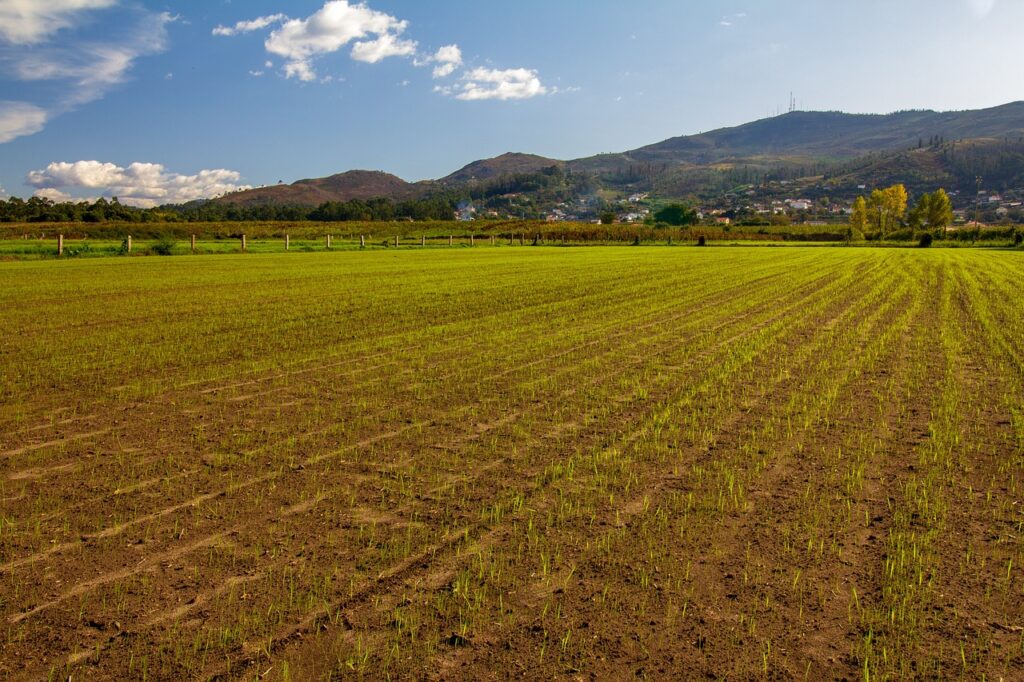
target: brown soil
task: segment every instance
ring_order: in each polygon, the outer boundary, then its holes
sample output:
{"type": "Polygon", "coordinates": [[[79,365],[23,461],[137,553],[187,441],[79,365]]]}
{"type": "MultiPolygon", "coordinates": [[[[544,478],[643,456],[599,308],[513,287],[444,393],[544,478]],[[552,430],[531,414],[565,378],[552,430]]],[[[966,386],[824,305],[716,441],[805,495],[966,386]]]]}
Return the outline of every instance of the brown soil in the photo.
{"type": "MultiPolygon", "coordinates": [[[[410,314],[377,344],[200,379],[155,369],[147,376],[118,377],[107,391],[78,396],[69,410],[55,393],[41,391],[0,434],[3,527],[0,596],[7,627],[0,674],[9,679],[325,679],[345,677],[435,679],[865,679],[1020,678],[1023,665],[1021,430],[1020,304],[1012,295],[977,298],[981,287],[999,287],[1000,270],[991,275],[898,255],[855,255],[845,270],[807,259],[798,270],[772,265],[728,271],[697,300],[651,292],[642,307],[594,294],[577,305],[510,308],[478,324],[428,328],[410,314]],[[895,583],[894,561],[920,570],[916,584],[895,583]]],[[[680,274],[693,287],[703,277],[680,274]]]]}

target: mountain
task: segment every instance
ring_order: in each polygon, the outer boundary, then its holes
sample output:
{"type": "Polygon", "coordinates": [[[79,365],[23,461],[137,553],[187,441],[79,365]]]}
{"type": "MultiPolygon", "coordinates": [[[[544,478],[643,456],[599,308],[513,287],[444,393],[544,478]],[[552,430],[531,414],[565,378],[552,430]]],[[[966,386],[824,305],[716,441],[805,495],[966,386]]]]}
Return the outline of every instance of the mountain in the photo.
{"type": "Polygon", "coordinates": [[[409,183],[397,176],[379,171],[353,170],[322,178],[300,180],[288,185],[282,184],[232,193],[221,197],[216,201],[243,206],[250,206],[264,204],[294,204],[315,206],[328,201],[346,201],[354,199],[366,200],[379,197],[387,197],[398,200],[421,197],[430,190],[431,183],[409,183]]]}
{"type": "Polygon", "coordinates": [[[953,140],[971,138],[1017,138],[1024,135],[1024,102],[1016,102],[988,109],[955,112],[907,111],[884,115],[797,111],[737,126],[694,135],[676,137],[620,154],[606,154],[572,161],[569,166],[578,171],[605,172],[631,163],[708,165],[724,161],[804,159],[847,159],[871,152],[890,151],[910,148],[933,139],[953,140]]]}
{"type": "Polygon", "coordinates": [[[514,213],[526,210],[516,196],[531,197],[532,207],[587,201],[594,197],[649,192],[653,198],[696,198],[704,201],[744,186],[746,194],[773,181],[831,188],[841,194],[883,182],[902,181],[912,188],[945,186],[969,190],[980,174],[996,188],[1024,180],[1024,102],[1015,102],[987,109],[950,112],[919,110],[880,115],[797,111],[737,126],[673,138],[628,151],[563,161],[525,153],[512,153],[473,162],[440,180],[409,183],[393,175],[375,171],[357,171],[231,194],[216,200],[237,205],[284,204],[318,205],[323,202],[386,197],[397,200],[426,197],[439,192],[447,192],[514,213]]]}
{"type": "Polygon", "coordinates": [[[985,138],[1024,135],[1024,102],[1017,102],[986,110],[954,112],[907,111],[884,115],[847,114],[836,112],[794,112],[732,128],[721,129],[706,134],[674,138],[635,150],[631,155],[648,160],[670,158],[698,163],[735,156],[778,155],[796,155],[812,157],[847,158],[873,151],[904,149],[935,137],[951,140],[965,138],[985,138]]]}
{"type": "Polygon", "coordinates": [[[439,182],[444,185],[456,185],[469,182],[489,180],[504,175],[535,173],[553,167],[563,167],[566,162],[535,155],[520,153],[506,153],[497,157],[473,162],[465,166],[459,170],[443,178],[439,182]]]}

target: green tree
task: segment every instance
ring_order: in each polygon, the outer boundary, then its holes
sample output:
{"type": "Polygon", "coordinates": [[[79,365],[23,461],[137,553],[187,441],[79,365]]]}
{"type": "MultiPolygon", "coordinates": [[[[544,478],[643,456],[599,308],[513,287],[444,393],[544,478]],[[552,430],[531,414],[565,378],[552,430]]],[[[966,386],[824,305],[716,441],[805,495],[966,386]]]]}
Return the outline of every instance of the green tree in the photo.
{"type": "Polygon", "coordinates": [[[616,220],[616,216],[615,212],[611,211],[606,211],[601,214],[600,218],[601,224],[607,225],[614,224],[616,220]]]}
{"type": "Polygon", "coordinates": [[[952,223],[953,217],[951,200],[945,191],[941,188],[930,194],[926,193],[922,195],[916,204],[908,214],[908,222],[915,229],[938,230],[944,232],[952,223]]]}
{"type": "Polygon", "coordinates": [[[931,199],[931,195],[926,193],[921,196],[917,202],[907,213],[907,221],[909,226],[915,231],[922,228],[925,222],[925,214],[930,203],[931,199]]]}
{"type": "Polygon", "coordinates": [[[682,226],[695,224],[698,220],[696,211],[688,205],[679,203],[673,203],[665,206],[659,210],[654,215],[655,222],[665,223],[675,226],[682,226]]]}
{"type": "Polygon", "coordinates": [[[924,221],[928,229],[945,231],[952,224],[953,220],[952,203],[947,193],[941,188],[931,194],[924,213],[924,221]]]}
{"type": "Polygon", "coordinates": [[[858,196],[854,202],[847,233],[848,241],[852,241],[864,238],[864,234],[868,223],[867,204],[863,196],[858,196]]]}

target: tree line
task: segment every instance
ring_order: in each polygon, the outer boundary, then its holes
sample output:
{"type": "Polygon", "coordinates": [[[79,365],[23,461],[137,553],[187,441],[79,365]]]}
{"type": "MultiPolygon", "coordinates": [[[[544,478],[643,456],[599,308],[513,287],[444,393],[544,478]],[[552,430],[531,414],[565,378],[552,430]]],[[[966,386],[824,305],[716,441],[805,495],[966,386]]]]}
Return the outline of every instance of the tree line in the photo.
{"type": "Polygon", "coordinates": [[[947,193],[941,188],[931,193],[924,193],[914,206],[908,210],[908,193],[903,184],[897,184],[887,188],[874,190],[868,197],[858,196],[854,202],[849,223],[849,238],[854,239],[862,239],[870,232],[883,239],[899,230],[908,228],[914,231],[938,232],[941,236],[953,222],[952,203],[947,193]]]}
{"type": "Polygon", "coordinates": [[[120,222],[146,223],[151,222],[296,221],[338,221],[454,220],[458,197],[442,195],[419,199],[396,201],[386,198],[323,203],[315,207],[295,205],[263,205],[241,206],[217,202],[196,202],[180,205],[170,205],[151,208],[139,208],[120,203],[116,197],[112,199],[101,198],[91,202],[55,202],[45,198],[35,197],[25,200],[15,197],[0,201],[0,222],[48,223],[53,222],[89,223],[120,222]]]}

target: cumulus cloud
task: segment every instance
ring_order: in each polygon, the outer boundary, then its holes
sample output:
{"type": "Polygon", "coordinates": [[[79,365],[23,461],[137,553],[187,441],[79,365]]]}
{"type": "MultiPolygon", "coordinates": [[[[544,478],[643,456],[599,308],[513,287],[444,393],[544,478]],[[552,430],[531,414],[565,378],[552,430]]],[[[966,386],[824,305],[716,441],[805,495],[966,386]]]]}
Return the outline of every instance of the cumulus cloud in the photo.
{"type": "Polygon", "coordinates": [[[34,196],[52,201],[55,203],[63,203],[73,201],[73,197],[71,195],[54,188],[44,188],[34,192],[34,196]]]}
{"type": "Polygon", "coordinates": [[[284,66],[284,70],[286,78],[290,78],[295,77],[304,82],[316,81],[316,72],[308,61],[296,61],[294,62],[287,62],[284,66]]]}
{"type": "Polygon", "coordinates": [[[274,24],[289,20],[285,14],[278,13],[246,21],[239,21],[232,27],[228,27],[220,25],[213,29],[212,34],[216,36],[221,36],[230,37],[242,33],[246,33],[262,29],[274,24]]]}
{"type": "Polygon", "coordinates": [[[144,208],[169,203],[180,203],[207,198],[251,187],[240,184],[240,173],[225,169],[203,170],[191,176],[168,172],[162,164],[135,162],[126,167],[92,160],[74,162],[53,162],[44,169],[28,172],[26,183],[37,188],[35,195],[66,202],[71,195],[67,190],[83,189],[98,190],[103,196],[119,198],[123,203],[144,208]]]}
{"type": "Polygon", "coordinates": [[[10,43],[22,45],[36,43],[63,29],[72,27],[84,11],[109,8],[117,4],[119,0],[6,0],[0,4],[0,37],[10,43]]]}
{"type": "Polygon", "coordinates": [[[435,67],[432,72],[433,78],[437,79],[449,76],[457,69],[457,65],[449,63],[447,64],[441,64],[435,67]]]}
{"type": "MultiPolygon", "coordinates": [[[[273,14],[214,28],[213,35],[232,36],[277,25],[265,39],[264,46],[268,54],[281,58],[284,77],[311,83],[318,80],[315,62],[319,58],[350,46],[350,57],[354,60],[373,64],[390,57],[412,57],[416,67],[432,65],[433,79],[447,78],[462,70],[455,85],[436,85],[433,91],[462,100],[511,100],[526,99],[558,91],[543,85],[536,70],[522,68],[518,69],[464,68],[463,53],[457,44],[444,45],[433,53],[417,54],[418,42],[405,36],[408,22],[383,12],[372,9],[365,3],[348,0],[327,0],[320,9],[304,19],[290,18],[282,14],[273,14]]],[[[264,67],[272,69],[273,63],[268,60],[264,67]]],[[[319,78],[320,82],[330,82],[331,78],[319,78]]],[[[249,71],[254,76],[260,71],[249,71]]]]}
{"type": "Polygon", "coordinates": [[[372,41],[361,41],[354,44],[351,53],[352,58],[358,61],[370,63],[376,63],[388,57],[395,56],[409,56],[415,54],[417,46],[417,42],[410,40],[403,40],[392,34],[385,34],[372,41]]]}
{"type": "Polygon", "coordinates": [[[457,44],[440,47],[435,54],[430,57],[428,61],[437,63],[433,70],[432,74],[435,79],[447,77],[453,73],[456,69],[462,65],[463,61],[461,50],[457,44]]]}
{"type": "MultiPolygon", "coordinates": [[[[54,82],[60,85],[58,98],[45,104],[21,102],[0,102],[0,144],[20,136],[38,133],[48,120],[102,97],[113,87],[125,81],[135,61],[141,57],[163,51],[167,45],[166,26],[178,18],[165,12],[157,14],[133,9],[135,21],[121,30],[124,34],[104,41],[80,40],[75,37],[47,40],[33,44],[30,49],[19,46],[10,39],[11,29],[23,24],[9,24],[6,31],[0,27],[0,54],[10,78],[26,82],[54,82]]],[[[47,3],[45,11],[34,6],[44,4],[23,0],[8,0],[6,5],[0,1],[0,26],[13,15],[28,27],[49,18],[52,31],[41,27],[32,34],[37,41],[55,32],[54,26],[68,28],[83,10],[108,6],[98,2],[61,0],[47,3]]],[[[29,35],[25,29],[15,35],[29,35]]]]}
{"type": "Polygon", "coordinates": [[[376,63],[388,57],[415,55],[417,42],[401,37],[409,23],[388,14],[374,10],[363,3],[351,4],[346,0],[330,0],[306,19],[289,18],[281,14],[270,15],[252,20],[239,22],[232,27],[219,26],[213,30],[215,35],[226,36],[265,28],[276,23],[282,24],[270,33],[263,44],[268,53],[283,58],[285,77],[312,82],[317,77],[313,62],[318,57],[338,51],[353,42],[350,56],[357,61],[376,63]]]}
{"type": "Polygon", "coordinates": [[[550,90],[542,84],[536,71],[526,68],[498,70],[500,69],[474,68],[463,74],[460,86],[456,88],[442,88],[437,90],[445,94],[453,94],[457,99],[467,101],[492,100],[512,100],[527,99],[537,96],[547,94],[550,90]]]}
{"type": "Polygon", "coordinates": [[[49,116],[46,110],[31,103],[15,101],[0,101],[0,143],[5,143],[19,137],[34,134],[42,130],[49,116]]]}

